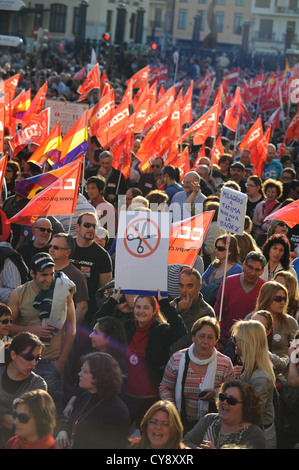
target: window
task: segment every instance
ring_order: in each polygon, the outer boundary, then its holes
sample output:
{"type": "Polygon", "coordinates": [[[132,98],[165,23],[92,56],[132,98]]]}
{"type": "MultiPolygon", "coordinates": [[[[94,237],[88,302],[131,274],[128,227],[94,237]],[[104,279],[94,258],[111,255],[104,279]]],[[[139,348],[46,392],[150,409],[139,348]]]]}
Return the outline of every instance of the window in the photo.
{"type": "Polygon", "coordinates": [[[207,4],[207,0],[198,0],[198,3],[201,4],[207,4]]]}
{"type": "Polygon", "coordinates": [[[196,13],[200,16],[200,31],[204,31],[205,29],[206,15],[206,11],[200,10],[196,13]]]}
{"type": "Polygon", "coordinates": [[[65,33],[66,21],[67,8],[65,5],[59,4],[52,4],[50,10],[50,32],[65,33]]]}
{"type": "Polygon", "coordinates": [[[243,14],[236,13],[234,19],[234,34],[236,34],[240,35],[242,33],[243,19],[243,14]]]}
{"type": "Polygon", "coordinates": [[[74,35],[77,35],[79,33],[80,25],[79,27],[80,21],[80,8],[78,7],[74,7],[73,12],[73,24],[72,31],[74,35]]]}
{"type": "Polygon", "coordinates": [[[226,4],[226,0],[217,0],[216,4],[217,2],[217,5],[225,5],[226,4]]]}
{"type": "Polygon", "coordinates": [[[245,0],[236,0],[236,6],[243,7],[245,6],[245,0]]]}
{"type": "Polygon", "coordinates": [[[178,24],[178,29],[185,30],[187,29],[187,16],[188,10],[186,9],[179,9],[178,24]]]}
{"type": "Polygon", "coordinates": [[[270,4],[271,0],[256,0],[255,4],[256,8],[270,8],[270,4]]]}
{"type": "Polygon", "coordinates": [[[220,33],[222,33],[224,29],[224,12],[216,12],[216,17],[217,31],[220,33]]]}
{"type": "Polygon", "coordinates": [[[263,39],[272,39],[273,33],[273,20],[263,19],[261,19],[260,22],[260,26],[259,37],[263,39]]]}
{"type": "Polygon", "coordinates": [[[42,27],[43,19],[43,13],[44,5],[42,4],[36,4],[35,7],[35,13],[34,24],[35,28],[37,26],[42,27]]]}
{"type": "Polygon", "coordinates": [[[298,0],[289,0],[289,10],[294,11],[296,11],[297,13],[298,5],[298,0]]]}

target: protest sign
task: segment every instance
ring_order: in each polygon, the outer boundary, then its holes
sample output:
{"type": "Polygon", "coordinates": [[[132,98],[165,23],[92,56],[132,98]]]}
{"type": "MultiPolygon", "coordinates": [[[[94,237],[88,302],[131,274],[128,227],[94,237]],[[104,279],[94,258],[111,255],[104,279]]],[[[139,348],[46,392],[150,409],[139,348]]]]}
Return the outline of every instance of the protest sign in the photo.
{"type": "Polygon", "coordinates": [[[167,283],[168,253],[170,226],[170,218],[169,213],[155,212],[149,212],[121,211],[119,221],[116,249],[115,274],[115,286],[116,290],[121,286],[122,293],[129,294],[152,295],[157,295],[157,291],[160,290],[162,296],[167,296],[167,283]]]}
{"type": "Polygon", "coordinates": [[[89,107],[86,103],[74,103],[70,102],[47,99],[45,101],[45,107],[49,107],[51,110],[50,127],[50,131],[60,122],[61,131],[62,135],[66,134],[69,130],[78,120],[84,113],[86,111],[88,111],[89,107]]]}
{"type": "Polygon", "coordinates": [[[220,203],[217,222],[219,227],[233,234],[242,235],[244,230],[244,222],[246,213],[247,201],[247,195],[242,193],[241,192],[224,186],[221,190],[220,203]]]}

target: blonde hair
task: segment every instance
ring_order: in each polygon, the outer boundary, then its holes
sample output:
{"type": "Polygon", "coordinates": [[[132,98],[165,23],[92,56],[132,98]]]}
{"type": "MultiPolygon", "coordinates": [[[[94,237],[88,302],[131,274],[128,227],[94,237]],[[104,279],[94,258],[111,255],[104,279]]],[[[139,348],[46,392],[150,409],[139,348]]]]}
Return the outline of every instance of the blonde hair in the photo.
{"type": "Polygon", "coordinates": [[[141,439],[137,444],[131,447],[142,449],[147,449],[150,443],[148,438],[147,429],[149,421],[153,417],[156,412],[160,411],[164,412],[168,415],[170,423],[170,435],[169,440],[165,448],[170,449],[178,449],[187,448],[182,444],[183,432],[183,426],[178,412],[174,404],[169,401],[159,400],[151,406],[145,414],[140,424],[141,439]]]}
{"type": "Polygon", "coordinates": [[[287,325],[287,311],[289,299],[288,291],[286,287],[282,284],[276,281],[267,281],[262,285],[258,296],[254,313],[260,310],[268,310],[272,313],[269,307],[272,302],[274,297],[279,290],[283,290],[286,296],[286,300],[283,311],[278,317],[278,322],[280,325],[284,323],[287,325]]]}
{"type": "Polygon", "coordinates": [[[291,272],[287,271],[280,271],[275,274],[274,279],[275,281],[277,277],[282,276],[285,280],[285,286],[288,292],[289,300],[287,308],[287,313],[292,316],[295,317],[296,313],[299,308],[299,304],[298,281],[297,279],[291,272]]]}
{"type": "Polygon", "coordinates": [[[261,323],[255,320],[240,320],[235,323],[232,328],[232,332],[240,346],[243,361],[245,368],[245,374],[249,380],[257,368],[268,374],[275,385],[275,376],[272,363],[270,359],[268,345],[265,328],[261,323]]]}

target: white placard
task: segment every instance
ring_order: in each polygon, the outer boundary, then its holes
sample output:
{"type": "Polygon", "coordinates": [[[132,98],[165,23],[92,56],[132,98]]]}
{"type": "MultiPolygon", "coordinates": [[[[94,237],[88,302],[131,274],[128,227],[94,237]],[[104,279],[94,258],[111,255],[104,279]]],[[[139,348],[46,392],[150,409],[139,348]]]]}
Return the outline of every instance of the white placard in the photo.
{"type": "Polygon", "coordinates": [[[168,255],[170,228],[170,217],[169,213],[140,211],[141,212],[129,211],[121,211],[119,220],[116,249],[115,272],[115,289],[121,288],[122,293],[129,294],[152,295],[157,295],[157,291],[160,290],[162,296],[167,296],[168,255]]]}
{"type": "Polygon", "coordinates": [[[65,101],[53,100],[45,100],[45,108],[51,108],[50,132],[60,120],[61,132],[63,135],[67,133],[69,129],[73,126],[82,115],[86,111],[90,108],[87,104],[79,103],[74,103],[65,101]]]}
{"type": "Polygon", "coordinates": [[[23,7],[25,7],[25,3],[21,0],[0,0],[0,10],[17,11],[21,9],[23,7]]]}
{"type": "Polygon", "coordinates": [[[247,195],[239,191],[226,187],[222,187],[221,192],[219,209],[217,222],[219,227],[227,231],[227,232],[239,235],[242,235],[244,230],[244,222],[246,213],[247,205],[247,195]]]}

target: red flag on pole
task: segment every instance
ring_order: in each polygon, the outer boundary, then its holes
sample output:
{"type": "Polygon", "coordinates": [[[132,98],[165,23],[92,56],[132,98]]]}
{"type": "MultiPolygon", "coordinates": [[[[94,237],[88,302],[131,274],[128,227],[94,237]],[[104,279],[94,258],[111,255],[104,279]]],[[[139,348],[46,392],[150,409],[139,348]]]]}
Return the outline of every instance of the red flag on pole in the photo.
{"type": "Polygon", "coordinates": [[[41,113],[44,107],[45,99],[47,91],[47,82],[45,82],[45,84],[40,88],[35,96],[32,100],[30,105],[28,109],[23,116],[21,121],[23,129],[32,119],[34,119],[37,114],[41,113]]]}
{"type": "Polygon", "coordinates": [[[82,85],[78,88],[77,93],[81,94],[78,100],[79,101],[81,101],[87,98],[89,92],[96,88],[100,90],[100,81],[99,68],[98,64],[96,64],[87,76],[82,85]]]}

